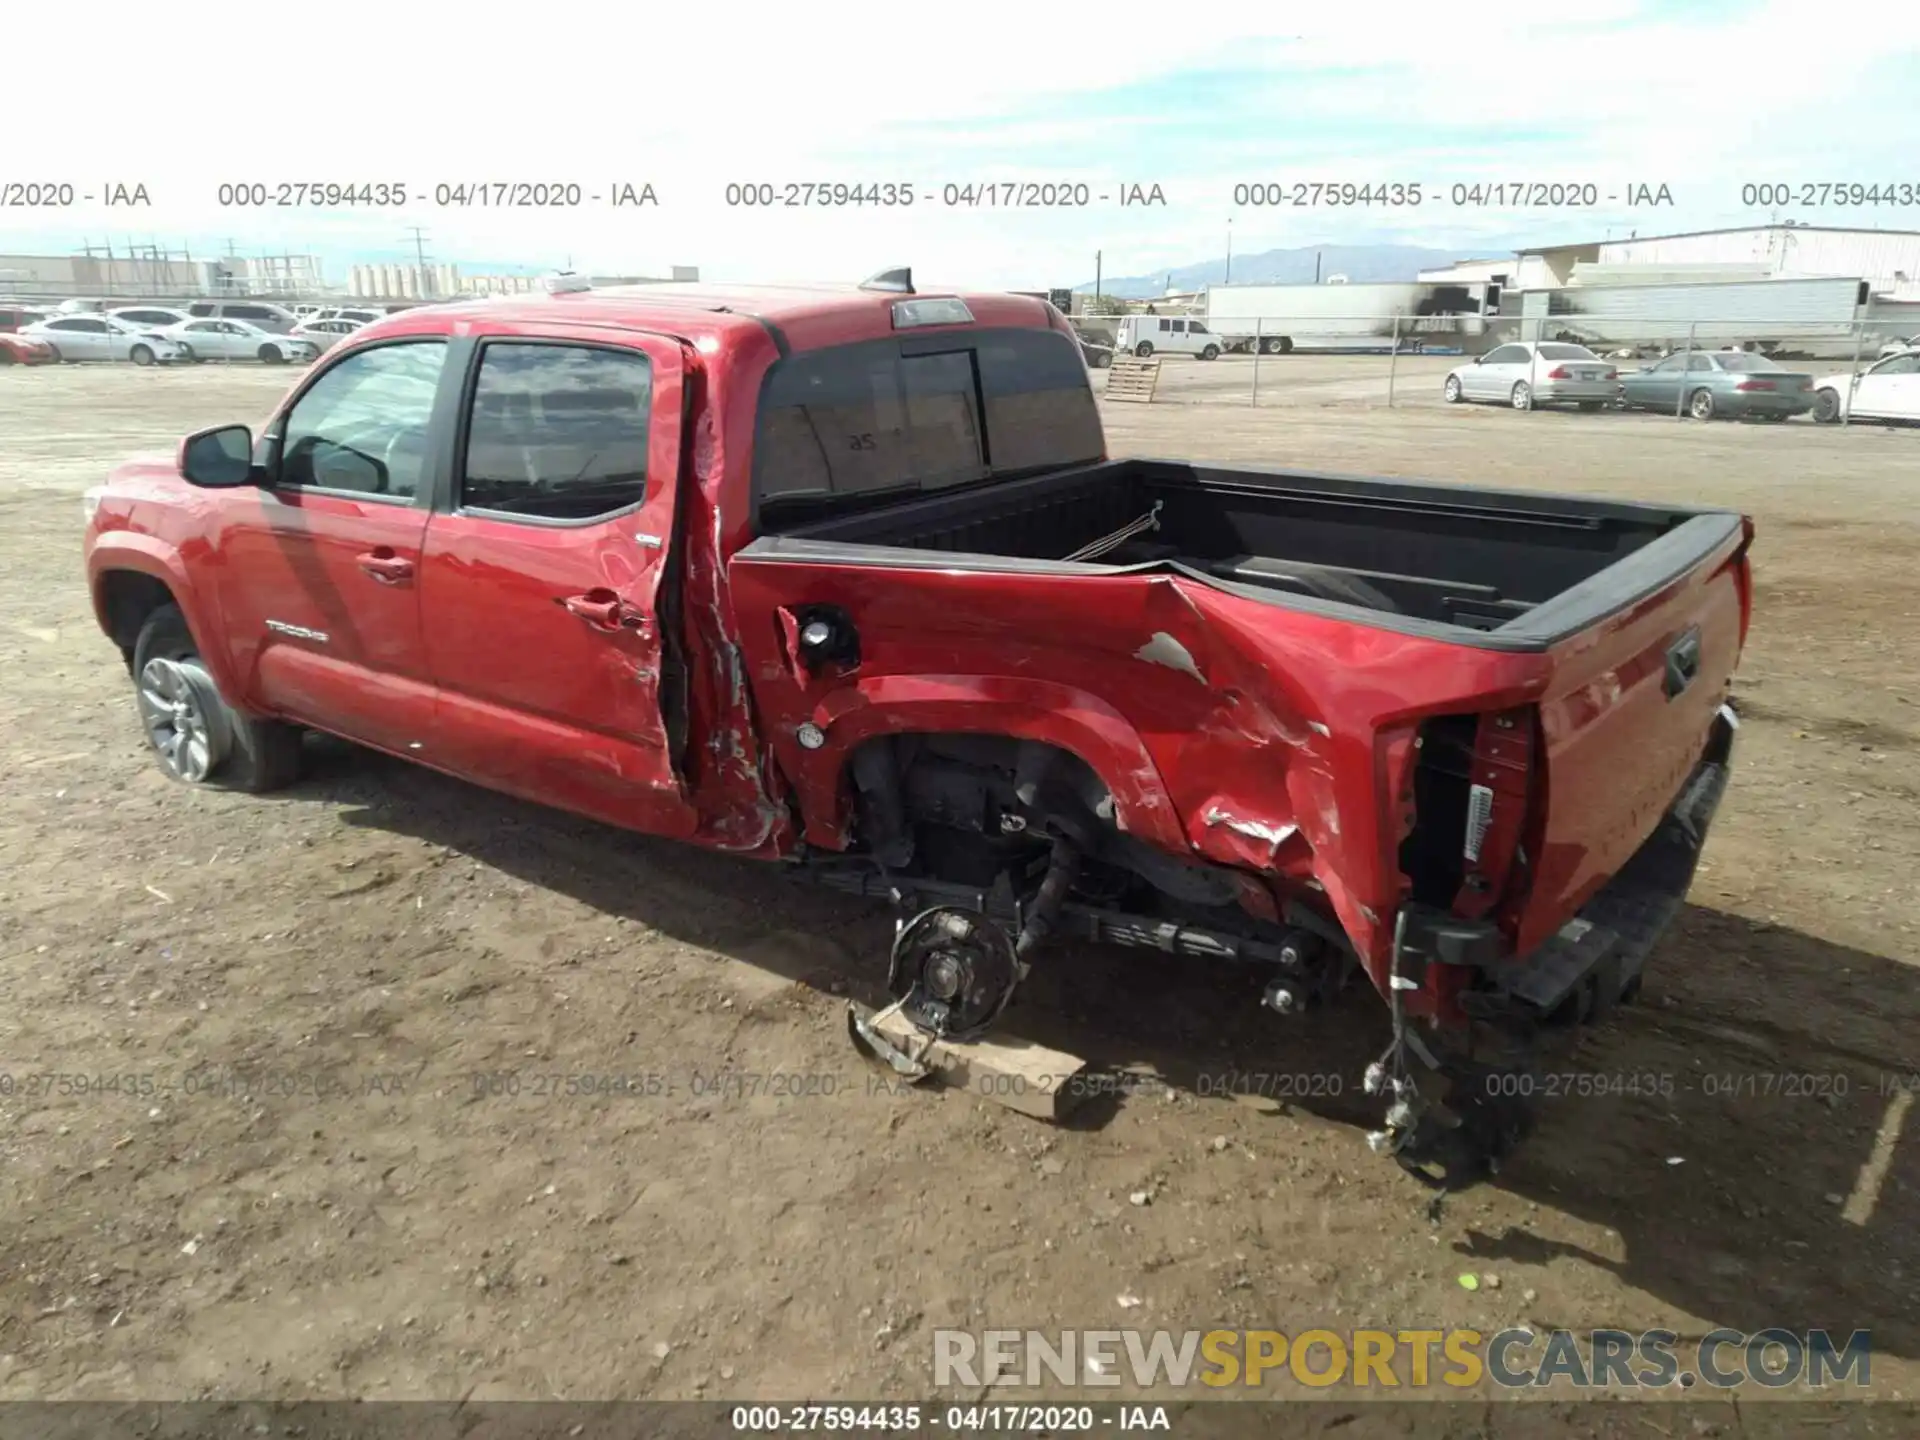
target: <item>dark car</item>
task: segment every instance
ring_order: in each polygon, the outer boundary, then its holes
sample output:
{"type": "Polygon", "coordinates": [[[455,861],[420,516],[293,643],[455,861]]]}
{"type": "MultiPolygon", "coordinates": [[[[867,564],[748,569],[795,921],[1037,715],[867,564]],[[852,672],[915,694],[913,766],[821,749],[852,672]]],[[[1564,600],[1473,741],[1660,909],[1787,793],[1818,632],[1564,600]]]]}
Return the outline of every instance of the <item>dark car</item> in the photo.
{"type": "Polygon", "coordinates": [[[1081,335],[1077,337],[1086,363],[1091,368],[1109,368],[1113,362],[1114,352],[1112,347],[1081,335]]]}
{"type": "Polygon", "coordinates": [[[1692,351],[1673,355],[1648,368],[1628,373],[1621,378],[1619,402],[1622,408],[1674,412],[1684,403],[1685,412],[1697,420],[1747,417],[1778,421],[1809,412],[1814,407],[1814,375],[1786,369],[1763,355],[1742,351],[1692,351]]]}

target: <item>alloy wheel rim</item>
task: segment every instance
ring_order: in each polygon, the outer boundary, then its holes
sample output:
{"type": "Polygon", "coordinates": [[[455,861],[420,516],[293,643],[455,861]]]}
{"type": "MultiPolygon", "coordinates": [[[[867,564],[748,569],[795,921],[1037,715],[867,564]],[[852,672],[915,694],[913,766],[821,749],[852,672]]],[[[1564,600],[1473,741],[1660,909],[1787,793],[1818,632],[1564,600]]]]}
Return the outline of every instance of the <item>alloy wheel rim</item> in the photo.
{"type": "Polygon", "coordinates": [[[139,704],[147,735],[163,767],[176,778],[189,783],[203,782],[221,758],[220,730],[209,713],[205,692],[212,687],[195,682],[206,678],[195,665],[157,657],[143,667],[139,687],[139,704]]]}

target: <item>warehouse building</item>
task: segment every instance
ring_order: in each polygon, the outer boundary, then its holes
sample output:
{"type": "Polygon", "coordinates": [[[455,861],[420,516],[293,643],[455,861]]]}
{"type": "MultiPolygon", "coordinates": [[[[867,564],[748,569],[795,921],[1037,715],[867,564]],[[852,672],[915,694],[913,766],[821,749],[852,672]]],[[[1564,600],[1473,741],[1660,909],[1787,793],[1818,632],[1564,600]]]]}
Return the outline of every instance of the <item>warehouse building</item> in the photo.
{"type": "Polygon", "coordinates": [[[1769,225],[1530,248],[1518,251],[1511,286],[1525,291],[1603,284],[1670,284],[1777,279],[1856,278],[1866,281],[1875,294],[1903,300],[1920,300],[1920,232],[1779,223],[1769,225]]]}

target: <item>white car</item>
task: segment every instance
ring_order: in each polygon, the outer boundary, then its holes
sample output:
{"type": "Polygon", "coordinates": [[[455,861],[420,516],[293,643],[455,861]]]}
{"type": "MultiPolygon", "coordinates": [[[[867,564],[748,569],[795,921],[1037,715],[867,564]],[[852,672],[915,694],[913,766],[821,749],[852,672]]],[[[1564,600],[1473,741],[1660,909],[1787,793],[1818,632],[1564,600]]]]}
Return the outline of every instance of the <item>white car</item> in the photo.
{"type": "Polygon", "coordinates": [[[1920,333],[1903,339],[1897,338],[1888,341],[1881,346],[1878,354],[1880,358],[1889,358],[1914,349],[1920,349],[1920,333]]]}
{"type": "Polygon", "coordinates": [[[191,318],[186,311],[162,306],[142,306],[118,307],[108,313],[110,318],[144,329],[165,329],[182,323],[191,318]]]}
{"type": "Polygon", "coordinates": [[[1597,411],[1614,403],[1618,392],[1618,371],[1614,364],[1582,345],[1562,342],[1516,342],[1498,346],[1483,356],[1452,369],[1443,383],[1443,398],[1449,403],[1484,401],[1506,404],[1519,411],[1553,405],[1575,404],[1584,411],[1597,411]]]}
{"type": "Polygon", "coordinates": [[[149,330],[101,315],[68,313],[24,327],[18,332],[50,343],[61,361],[120,360],[142,365],[182,361],[189,357],[178,343],[156,330],[149,330]]]}
{"type": "Polygon", "coordinates": [[[1902,351],[1879,361],[1857,376],[1845,373],[1820,377],[1815,383],[1814,420],[1832,424],[1847,415],[1856,420],[1920,421],[1920,349],[1902,351]]]}
{"type": "Polygon", "coordinates": [[[311,324],[319,321],[346,320],[362,324],[370,323],[384,318],[388,312],[384,309],[364,306],[348,306],[344,307],[322,307],[304,318],[304,323],[311,324]]]}
{"type": "Polygon", "coordinates": [[[323,353],[364,327],[365,322],[344,318],[310,319],[290,332],[292,337],[311,341],[323,353]]]}
{"type": "Polygon", "coordinates": [[[181,346],[195,362],[211,359],[234,360],[258,360],[263,363],[306,362],[317,358],[322,349],[313,340],[289,334],[276,334],[239,319],[189,319],[168,329],[166,335],[181,346]]]}

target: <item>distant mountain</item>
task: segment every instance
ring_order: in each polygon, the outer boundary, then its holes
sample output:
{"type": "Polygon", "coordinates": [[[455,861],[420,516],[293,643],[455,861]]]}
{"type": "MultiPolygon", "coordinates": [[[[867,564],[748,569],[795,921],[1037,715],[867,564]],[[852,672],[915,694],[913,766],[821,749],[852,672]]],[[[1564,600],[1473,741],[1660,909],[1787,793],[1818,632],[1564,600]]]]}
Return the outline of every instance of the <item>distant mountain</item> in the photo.
{"type": "MultiPolygon", "coordinates": [[[[1420,269],[1441,267],[1462,258],[1459,252],[1416,245],[1335,245],[1275,250],[1231,257],[1231,283],[1313,283],[1318,278],[1344,273],[1352,283],[1413,281],[1420,269]]],[[[1146,275],[1102,278],[1098,285],[1102,294],[1126,299],[1151,299],[1172,290],[1192,291],[1229,282],[1229,263],[1224,257],[1146,275]]],[[[1076,291],[1093,293],[1093,280],[1075,286],[1076,291]]]]}

